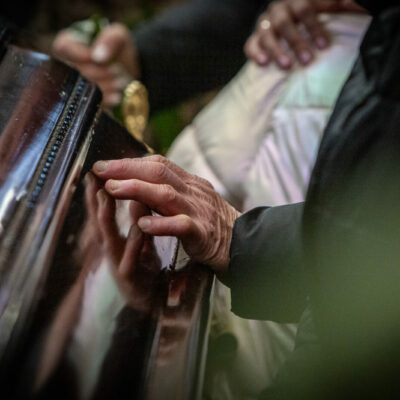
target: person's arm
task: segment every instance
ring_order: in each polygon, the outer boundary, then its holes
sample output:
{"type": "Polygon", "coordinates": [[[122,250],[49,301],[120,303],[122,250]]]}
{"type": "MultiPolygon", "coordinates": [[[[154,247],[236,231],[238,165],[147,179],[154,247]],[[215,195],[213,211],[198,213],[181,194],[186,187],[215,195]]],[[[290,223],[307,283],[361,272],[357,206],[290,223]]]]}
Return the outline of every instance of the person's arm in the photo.
{"type": "Polygon", "coordinates": [[[164,236],[175,236],[180,239],[185,250],[192,258],[209,266],[216,272],[219,278],[231,286],[233,302],[233,311],[243,317],[284,321],[296,321],[301,312],[305,307],[305,294],[302,270],[301,243],[300,231],[303,203],[279,207],[254,209],[243,216],[218,195],[207,181],[185,171],[161,156],[151,156],[139,159],[129,159],[97,162],[93,168],[94,173],[105,182],[105,189],[113,198],[137,200],[160,214],[141,217],[138,221],[138,225],[145,234],[164,236]]]}
{"type": "Polygon", "coordinates": [[[303,270],[301,234],[301,221],[303,210],[303,202],[289,205],[269,208],[265,207],[256,208],[242,215],[235,223],[230,252],[230,261],[227,282],[231,289],[232,305],[232,311],[241,317],[253,319],[273,320],[279,322],[297,322],[306,306],[306,294],[303,270]]]}
{"type": "Polygon", "coordinates": [[[134,33],[133,37],[138,51],[140,68],[142,72],[141,79],[149,90],[151,109],[155,110],[176,103],[197,93],[203,92],[223,85],[231,79],[245,61],[243,50],[244,43],[251,31],[256,18],[269,1],[261,0],[195,0],[186,4],[175,7],[148,23],[134,33]]]}

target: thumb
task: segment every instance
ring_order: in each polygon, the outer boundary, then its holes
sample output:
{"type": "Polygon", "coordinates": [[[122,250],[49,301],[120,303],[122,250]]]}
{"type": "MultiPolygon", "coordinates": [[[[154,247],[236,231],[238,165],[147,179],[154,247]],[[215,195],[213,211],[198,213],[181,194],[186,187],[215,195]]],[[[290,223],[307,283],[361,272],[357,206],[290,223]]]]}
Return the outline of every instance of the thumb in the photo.
{"type": "Polygon", "coordinates": [[[128,30],[124,25],[116,23],[109,26],[102,30],[96,39],[93,45],[91,56],[93,61],[99,64],[104,64],[109,63],[117,58],[131,39],[130,38],[130,34],[128,30]]]}

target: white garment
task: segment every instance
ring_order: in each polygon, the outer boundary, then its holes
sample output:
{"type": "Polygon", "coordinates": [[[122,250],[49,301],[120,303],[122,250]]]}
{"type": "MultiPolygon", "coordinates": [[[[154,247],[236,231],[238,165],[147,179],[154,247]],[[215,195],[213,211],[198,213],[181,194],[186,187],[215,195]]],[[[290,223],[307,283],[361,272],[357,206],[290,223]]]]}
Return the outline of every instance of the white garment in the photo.
{"type": "MultiPolygon", "coordinates": [[[[303,200],[322,134],[340,90],[358,53],[359,42],[370,20],[368,16],[359,14],[331,14],[320,16],[332,38],[332,44],[328,49],[317,53],[314,61],[307,68],[297,65],[289,72],[279,70],[273,65],[262,68],[249,61],[237,75],[176,139],[168,154],[169,158],[185,169],[209,180],[217,191],[238,208],[245,211],[259,205],[277,205],[297,202],[303,200]]],[[[220,283],[215,301],[213,324],[221,331],[231,330],[239,340],[239,347],[235,362],[230,371],[223,371],[215,387],[206,389],[214,399],[252,399],[273,380],[277,370],[292,347],[295,334],[295,326],[240,319],[229,311],[229,294],[220,283]],[[226,325],[222,329],[218,324],[226,325]]]]}

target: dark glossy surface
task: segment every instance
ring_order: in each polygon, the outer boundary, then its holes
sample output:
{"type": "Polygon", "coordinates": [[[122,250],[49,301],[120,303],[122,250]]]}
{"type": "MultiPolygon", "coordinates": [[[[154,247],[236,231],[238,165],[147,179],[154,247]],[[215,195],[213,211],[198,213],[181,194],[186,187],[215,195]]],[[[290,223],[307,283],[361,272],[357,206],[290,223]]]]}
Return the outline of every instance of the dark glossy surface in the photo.
{"type": "Polygon", "coordinates": [[[143,237],[132,226],[143,210],[128,201],[113,201],[102,189],[102,184],[89,171],[95,160],[143,156],[146,150],[111,119],[97,111],[100,100],[98,91],[71,69],[42,55],[11,47],[5,54],[0,64],[0,203],[2,230],[0,237],[0,386],[6,398],[110,399],[118,398],[169,399],[195,399],[201,389],[201,377],[206,335],[211,278],[208,271],[180,253],[176,239],[143,237]]]}
{"type": "Polygon", "coordinates": [[[9,216],[12,215],[18,202],[24,195],[39,163],[43,152],[60,117],[66,102],[74,88],[74,83],[77,79],[77,74],[69,70],[63,65],[52,62],[44,55],[23,50],[10,45],[0,64],[0,128],[0,220],[0,236],[6,228],[9,216]]]}

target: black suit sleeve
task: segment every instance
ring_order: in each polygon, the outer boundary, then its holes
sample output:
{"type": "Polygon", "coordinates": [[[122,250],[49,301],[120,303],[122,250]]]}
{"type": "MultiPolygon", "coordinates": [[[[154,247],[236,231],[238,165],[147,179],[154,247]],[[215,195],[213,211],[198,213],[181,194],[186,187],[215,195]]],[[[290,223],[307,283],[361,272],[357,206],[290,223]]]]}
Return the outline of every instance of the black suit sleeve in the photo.
{"type": "Polygon", "coordinates": [[[303,202],[290,205],[268,208],[256,208],[243,215],[236,221],[230,251],[231,259],[229,269],[228,284],[231,288],[232,306],[232,311],[241,317],[253,319],[272,320],[279,322],[297,322],[306,305],[306,292],[304,284],[301,237],[300,233],[303,208],[303,202]]]}
{"type": "Polygon", "coordinates": [[[212,89],[225,84],[231,79],[245,61],[243,50],[244,43],[251,32],[259,11],[269,2],[264,0],[194,0],[183,5],[174,7],[154,20],[146,24],[134,33],[134,39],[137,44],[142,72],[142,79],[149,91],[151,110],[156,110],[174,104],[198,93],[212,89]]]}
{"type": "Polygon", "coordinates": [[[356,4],[357,3],[363,7],[373,15],[376,15],[385,10],[395,6],[398,5],[398,0],[379,0],[381,1],[373,0],[356,0],[356,4]]]}

